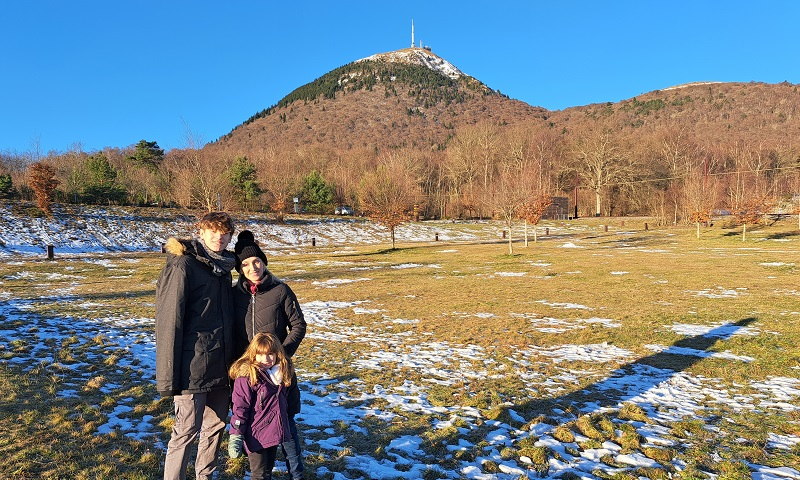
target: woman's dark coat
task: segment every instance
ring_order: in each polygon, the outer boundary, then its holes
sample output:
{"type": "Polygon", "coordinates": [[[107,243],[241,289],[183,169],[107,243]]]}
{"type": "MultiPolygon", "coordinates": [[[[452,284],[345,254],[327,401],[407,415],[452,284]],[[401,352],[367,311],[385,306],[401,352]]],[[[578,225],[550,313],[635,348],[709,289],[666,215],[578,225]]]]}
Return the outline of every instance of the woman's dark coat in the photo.
{"type": "MultiPolygon", "coordinates": [[[[290,287],[268,272],[265,280],[259,285],[255,295],[250,292],[250,284],[242,274],[233,289],[233,297],[239,334],[236,336],[241,340],[238,351],[242,353],[255,333],[271,333],[277,336],[289,357],[293,356],[306,333],[306,323],[298,301],[290,287]]],[[[300,412],[300,398],[295,377],[288,391],[289,414],[293,415],[300,412]]]]}
{"type": "Polygon", "coordinates": [[[228,368],[235,358],[236,347],[231,289],[232,277],[229,271],[215,274],[209,259],[200,245],[195,241],[170,238],[166,245],[167,259],[156,284],[156,386],[159,393],[165,396],[206,392],[229,387],[228,368]]]}

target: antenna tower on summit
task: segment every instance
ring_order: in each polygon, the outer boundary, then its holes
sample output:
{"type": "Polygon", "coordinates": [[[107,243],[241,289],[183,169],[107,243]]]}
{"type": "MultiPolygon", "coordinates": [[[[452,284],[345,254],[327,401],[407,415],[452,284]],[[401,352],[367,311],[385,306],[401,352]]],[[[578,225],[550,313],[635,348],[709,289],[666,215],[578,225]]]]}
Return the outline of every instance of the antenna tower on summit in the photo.
{"type": "Polygon", "coordinates": [[[414,34],[414,22],[412,18],[411,27],[411,48],[413,48],[415,47],[414,34]]]}

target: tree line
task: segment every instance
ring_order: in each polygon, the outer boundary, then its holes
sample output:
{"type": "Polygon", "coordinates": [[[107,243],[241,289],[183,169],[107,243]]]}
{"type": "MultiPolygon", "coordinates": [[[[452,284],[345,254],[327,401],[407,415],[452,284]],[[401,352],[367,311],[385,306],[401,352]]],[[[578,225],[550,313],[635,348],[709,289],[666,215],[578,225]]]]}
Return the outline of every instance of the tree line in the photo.
{"type": "Polygon", "coordinates": [[[800,212],[800,154],[792,144],[701,139],[686,128],[670,128],[650,131],[614,129],[597,121],[580,130],[568,131],[527,124],[502,125],[485,122],[459,128],[443,150],[405,148],[377,149],[337,149],[320,145],[293,147],[267,145],[241,153],[216,144],[165,151],[154,141],[143,140],[129,147],[87,152],[76,149],[37,156],[5,153],[0,156],[0,196],[33,200],[37,191],[50,189],[50,198],[57,202],[103,204],[151,205],[271,212],[279,221],[294,210],[295,198],[307,213],[330,214],[336,205],[349,205],[392,226],[414,215],[429,218],[499,218],[510,225],[523,220],[535,224],[553,196],[568,196],[571,214],[577,200],[578,216],[647,215],[664,224],[695,224],[698,228],[716,212],[730,212],[747,228],[770,211],[800,212]]]}

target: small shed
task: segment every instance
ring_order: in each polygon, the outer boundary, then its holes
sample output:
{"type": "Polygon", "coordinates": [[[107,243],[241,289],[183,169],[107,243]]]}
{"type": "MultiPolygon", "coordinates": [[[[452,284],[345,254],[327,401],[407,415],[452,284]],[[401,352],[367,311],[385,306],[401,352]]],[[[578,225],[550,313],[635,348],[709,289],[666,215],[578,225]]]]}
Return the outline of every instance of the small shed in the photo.
{"type": "Polygon", "coordinates": [[[567,197],[557,196],[552,196],[552,202],[543,213],[542,219],[557,220],[563,220],[568,218],[569,206],[569,201],[567,197]]]}

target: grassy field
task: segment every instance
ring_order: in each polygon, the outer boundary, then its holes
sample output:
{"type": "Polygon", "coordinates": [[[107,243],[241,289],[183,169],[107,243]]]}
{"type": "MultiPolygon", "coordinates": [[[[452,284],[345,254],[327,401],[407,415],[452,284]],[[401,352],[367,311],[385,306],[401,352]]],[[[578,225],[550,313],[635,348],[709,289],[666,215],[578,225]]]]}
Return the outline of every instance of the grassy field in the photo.
{"type": "MultiPolygon", "coordinates": [[[[510,256],[502,239],[465,243],[402,244],[394,251],[383,246],[320,248],[270,258],[270,269],[294,288],[310,321],[309,334],[296,355],[305,404],[299,419],[311,478],[621,478],[726,478],[795,478],[789,469],[800,470],[800,314],[798,277],[800,235],[791,219],[753,230],[743,242],[737,229],[719,222],[694,239],[694,228],[644,228],[644,220],[588,219],[540,225],[539,241],[526,247],[518,240],[510,256]],[[412,452],[399,448],[398,438],[412,441],[412,452]]],[[[76,256],[51,262],[21,258],[4,261],[0,268],[3,309],[0,313],[0,429],[0,476],[21,479],[158,478],[170,424],[171,400],[158,398],[152,386],[154,281],[164,261],[159,254],[120,254],[101,257],[76,256]]],[[[221,479],[242,478],[243,462],[227,461],[221,479]]]]}

